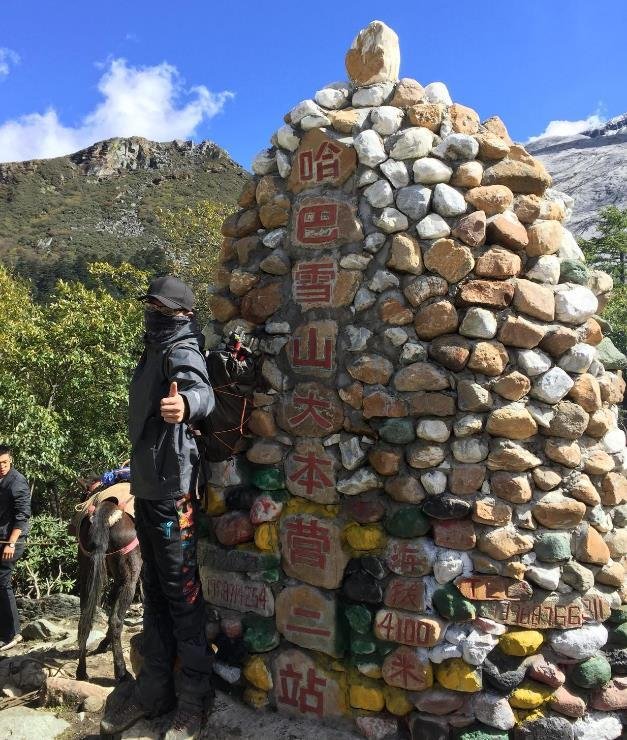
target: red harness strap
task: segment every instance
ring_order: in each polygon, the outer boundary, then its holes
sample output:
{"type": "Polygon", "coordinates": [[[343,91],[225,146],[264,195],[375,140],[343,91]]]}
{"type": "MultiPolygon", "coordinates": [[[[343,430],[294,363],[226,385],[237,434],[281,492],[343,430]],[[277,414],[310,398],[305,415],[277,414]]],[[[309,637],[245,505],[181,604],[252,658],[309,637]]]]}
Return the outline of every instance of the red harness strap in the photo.
{"type": "MultiPolygon", "coordinates": [[[[119,554],[120,556],[128,553],[135,549],[140,544],[136,535],[127,545],[117,550],[105,553],[106,557],[119,554]]],[[[77,531],[77,540],[80,551],[89,558],[92,554],[92,552],[87,550],[83,545],[80,538],[80,525],[77,531]]],[[[88,512],[93,515],[96,509],[93,505],[89,507],[88,512]]],[[[116,507],[125,513],[123,508],[119,506],[116,507]]]]}

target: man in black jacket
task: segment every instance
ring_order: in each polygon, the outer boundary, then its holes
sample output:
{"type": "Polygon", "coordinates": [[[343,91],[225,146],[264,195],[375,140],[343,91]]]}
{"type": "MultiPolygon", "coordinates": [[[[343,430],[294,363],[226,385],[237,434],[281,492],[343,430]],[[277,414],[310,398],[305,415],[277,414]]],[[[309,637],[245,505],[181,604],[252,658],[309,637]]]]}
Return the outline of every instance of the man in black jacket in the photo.
{"type": "Polygon", "coordinates": [[[0,593],[0,651],[6,651],[21,641],[19,616],[11,583],[12,573],[16,563],[24,552],[26,536],[28,532],[31,512],[30,503],[30,489],[24,476],[12,467],[12,449],[5,445],[0,445],[0,544],[0,593]]]}
{"type": "Polygon", "coordinates": [[[153,280],[145,297],[145,347],[132,379],[129,394],[129,433],[131,444],[131,490],[135,497],[136,527],[143,559],[142,580],[144,603],[142,654],[143,665],[134,688],[121,705],[113,698],[108,702],[101,726],[103,734],[117,734],[143,716],[153,717],[171,710],[175,701],[174,664],[177,656],[180,664],[177,711],[167,735],[166,740],[185,740],[196,737],[201,727],[202,715],[213,693],[211,685],[212,655],[206,639],[204,603],[197,569],[195,524],[198,508],[196,490],[199,467],[199,454],[188,424],[206,417],[215,404],[202,351],[203,339],[193,318],[194,296],[189,287],[178,279],[168,276],[153,280]]]}

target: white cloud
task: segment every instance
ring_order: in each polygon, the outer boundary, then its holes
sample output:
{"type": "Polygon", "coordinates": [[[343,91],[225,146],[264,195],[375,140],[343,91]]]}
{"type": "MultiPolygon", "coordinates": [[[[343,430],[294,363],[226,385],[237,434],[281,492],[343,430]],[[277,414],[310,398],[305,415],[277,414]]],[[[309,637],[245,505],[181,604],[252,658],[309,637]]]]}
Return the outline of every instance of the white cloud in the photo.
{"type": "Polygon", "coordinates": [[[561,137],[572,136],[602,125],[606,122],[606,118],[602,116],[598,109],[597,112],[588,116],[587,118],[575,121],[561,120],[554,120],[549,123],[544,131],[539,135],[530,137],[527,143],[550,137],[561,137]]]}
{"type": "Polygon", "coordinates": [[[52,107],[42,113],[31,113],[0,124],[0,162],[60,156],[83,148],[97,141],[117,136],[140,136],[159,141],[192,137],[199,125],[220,113],[234,93],[227,91],[214,93],[203,86],[196,86],[186,90],[175,67],[165,62],[155,66],[139,68],[129,66],[124,59],[113,59],[97,84],[103,100],[76,126],[68,126],[62,123],[56,110],[52,107]]]}
{"type": "Polygon", "coordinates": [[[19,55],[14,51],[6,47],[0,47],[0,80],[8,76],[11,67],[17,65],[20,61],[19,55]]]}

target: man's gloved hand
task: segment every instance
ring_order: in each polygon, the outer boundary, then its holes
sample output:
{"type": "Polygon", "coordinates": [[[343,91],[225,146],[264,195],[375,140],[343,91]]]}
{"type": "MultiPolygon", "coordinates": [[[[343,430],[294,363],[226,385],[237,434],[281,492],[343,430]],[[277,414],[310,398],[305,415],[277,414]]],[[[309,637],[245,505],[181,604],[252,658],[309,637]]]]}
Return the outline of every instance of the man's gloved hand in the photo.
{"type": "Polygon", "coordinates": [[[164,420],[169,423],[179,423],[184,420],[186,412],[186,406],[184,398],[178,393],[177,382],[171,382],[168,396],[160,400],[160,408],[161,414],[164,420]]]}

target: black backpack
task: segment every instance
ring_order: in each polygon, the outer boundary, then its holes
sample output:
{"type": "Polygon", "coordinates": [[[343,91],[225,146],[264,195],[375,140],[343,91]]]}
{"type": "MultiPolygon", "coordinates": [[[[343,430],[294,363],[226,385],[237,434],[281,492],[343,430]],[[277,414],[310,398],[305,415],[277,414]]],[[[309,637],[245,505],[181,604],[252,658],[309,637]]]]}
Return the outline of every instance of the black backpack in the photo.
{"type": "Polygon", "coordinates": [[[252,352],[241,344],[237,336],[231,337],[225,349],[210,350],[204,353],[209,378],[214,394],[215,406],[208,416],[194,423],[192,430],[199,450],[206,462],[220,462],[228,459],[240,450],[241,444],[252,409],[252,394],[258,380],[258,367],[252,352]]]}

